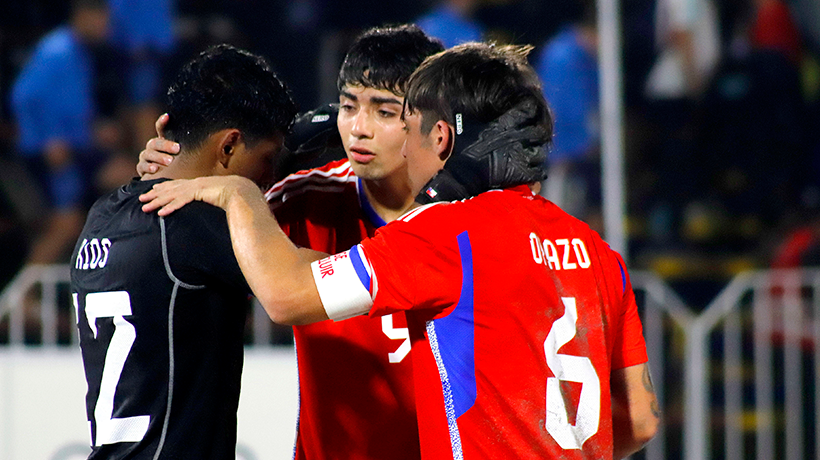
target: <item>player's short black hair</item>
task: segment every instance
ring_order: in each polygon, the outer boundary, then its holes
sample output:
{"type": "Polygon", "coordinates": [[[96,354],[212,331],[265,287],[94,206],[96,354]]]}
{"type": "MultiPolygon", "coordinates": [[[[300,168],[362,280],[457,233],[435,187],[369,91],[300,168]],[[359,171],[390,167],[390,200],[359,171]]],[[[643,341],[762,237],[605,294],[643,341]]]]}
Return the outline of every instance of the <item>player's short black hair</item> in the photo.
{"type": "Polygon", "coordinates": [[[484,43],[469,43],[460,45],[426,59],[413,74],[408,82],[405,104],[409,112],[419,111],[422,116],[422,133],[428,133],[437,120],[443,120],[455,126],[455,113],[461,113],[465,117],[480,123],[488,123],[526,100],[531,100],[536,106],[536,124],[547,128],[551,137],[553,122],[537,74],[527,61],[527,56],[533,47],[516,45],[497,46],[484,43]]]}
{"type": "Polygon", "coordinates": [[[388,90],[398,95],[403,95],[406,90],[406,83],[412,73],[425,58],[445,49],[439,40],[427,36],[418,26],[411,24],[400,25],[378,27],[367,30],[359,36],[349,50],[341,67],[337,80],[337,88],[341,91],[348,85],[388,90]]]}
{"type": "Polygon", "coordinates": [[[196,149],[210,135],[222,129],[235,128],[242,132],[245,143],[251,144],[278,134],[287,134],[297,110],[296,106],[285,84],[273,71],[266,60],[262,57],[223,43],[209,48],[183,66],[167,92],[167,111],[170,115],[165,135],[187,149],[196,149]]]}

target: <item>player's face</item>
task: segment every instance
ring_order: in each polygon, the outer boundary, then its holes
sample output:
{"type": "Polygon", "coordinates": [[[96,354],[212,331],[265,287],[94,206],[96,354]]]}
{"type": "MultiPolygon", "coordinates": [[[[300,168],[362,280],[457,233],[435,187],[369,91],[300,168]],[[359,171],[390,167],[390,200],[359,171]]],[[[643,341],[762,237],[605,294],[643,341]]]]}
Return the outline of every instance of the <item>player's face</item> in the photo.
{"type": "Polygon", "coordinates": [[[242,148],[237,151],[232,158],[227,171],[228,174],[234,174],[242,176],[252,180],[261,187],[272,185],[273,181],[273,162],[274,156],[280,152],[283,142],[283,137],[279,135],[272,138],[264,139],[253,144],[249,148],[248,144],[241,144],[242,148]]]}
{"type": "Polygon", "coordinates": [[[340,94],[340,105],[337,123],[345,151],[355,174],[365,180],[378,180],[390,177],[396,174],[404,174],[406,167],[406,161],[401,152],[405,137],[404,124],[401,119],[403,98],[387,90],[347,85],[340,94]]]}
{"type": "MultiPolygon", "coordinates": [[[[404,117],[406,138],[402,151],[408,162],[408,174],[416,190],[420,190],[444,165],[436,146],[434,138],[436,136],[435,127],[429,133],[423,133],[421,129],[422,117],[419,112],[412,113],[406,112],[404,117]]],[[[449,129],[445,125],[444,129],[449,129]]]]}

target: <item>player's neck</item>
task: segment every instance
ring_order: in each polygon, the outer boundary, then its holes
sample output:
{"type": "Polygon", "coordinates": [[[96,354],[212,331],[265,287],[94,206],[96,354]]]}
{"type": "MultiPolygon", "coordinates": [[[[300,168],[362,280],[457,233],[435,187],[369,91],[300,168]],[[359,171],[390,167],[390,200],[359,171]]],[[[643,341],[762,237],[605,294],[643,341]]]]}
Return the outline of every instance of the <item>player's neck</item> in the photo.
{"type": "Polygon", "coordinates": [[[149,173],[142,176],[141,180],[152,180],[164,178],[171,179],[191,179],[199,177],[214,175],[214,169],[213,164],[203,161],[198,161],[201,157],[194,156],[186,158],[179,157],[167,167],[162,168],[157,172],[153,174],[149,173]]]}
{"type": "Polygon", "coordinates": [[[376,213],[386,222],[391,222],[406,213],[412,206],[414,202],[414,194],[411,185],[404,181],[391,180],[388,178],[379,180],[362,180],[364,192],[370,204],[376,213]]]}

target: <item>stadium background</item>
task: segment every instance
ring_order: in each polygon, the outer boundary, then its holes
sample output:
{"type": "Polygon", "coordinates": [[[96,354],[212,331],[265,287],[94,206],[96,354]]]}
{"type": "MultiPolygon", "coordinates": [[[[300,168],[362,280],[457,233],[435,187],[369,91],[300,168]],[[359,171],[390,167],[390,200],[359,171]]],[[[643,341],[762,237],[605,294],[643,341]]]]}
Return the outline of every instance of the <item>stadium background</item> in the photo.
{"type": "MultiPolygon", "coordinates": [[[[648,335],[656,336],[652,374],[661,384],[665,413],[664,430],[645,455],[652,458],[819,458],[816,385],[818,375],[817,276],[809,267],[818,265],[820,229],[820,9],[812,1],[784,0],[799,38],[797,47],[759,46],[750,55],[737,52],[738,38],[758,23],[769,0],[716,0],[722,57],[702,92],[690,101],[671,147],[657,123],[677,112],[661,111],[643,92],[649,72],[661,54],[654,40],[657,0],[623,0],[620,6],[622,35],[627,259],[635,274],[648,335]],[[799,52],[785,61],[770,55],[794,53],[799,52]]],[[[84,384],[71,332],[71,313],[62,270],[25,272],[24,263],[32,232],[43,209],[36,187],[21,173],[14,151],[15,128],[9,105],[9,89],[38,39],[68,18],[70,2],[35,0],[5,4],[0,26],[0,246],[0,459],[35,458],[72,458],[70,451],[49,450],[49,419],[76,426],[81,446],[85,430],[80,406],[84,384]],[[21,291],[30,286],[37,288],[46,304],[35,321],[20,318],[21,291]],[[45,457],[22,454],[39,443],[45,457]],[[68,384],[80,372],[79,386],[68,384]]],[[[336,99],[335,75],[347,46],[357,33],[370,26],[413,21],[438,4],[432,0],[412,2],[293,0],[180,1],[172,2],[175,45],[164,61],[164,78],[206,44],[228,42],[265,55],[291,88],[302,111],[336,99]]],[[[256,311],[248,325],[249,364],[243,397],[265,398],[257,406],[278,413],[276,418],[257,413],[253,423],[263,426],[278,418],[285,421],[276,440],[257,438],[287,453],[295,393],[288,327],[270,326],[256,311]],[[247,382],[277,382],[287,397],[278,399],[247,382]],[[265,370],[268,365],[280,370],[280,376],[265,370]]],[[[566,23],[578,20],[581,11],[577,0],[485,0],[478,3],[473,19],[485,29],[485,38],[502,43],[534,44],[533,60],[566,23]]],[[[112,64],[100,71],[98,88],[101,116],[115,132],[106,145],[132,166],[145,140],[128,117],[132,113],[121,87],[121,69],[112,64]]],[[[116,50],[110,50],[107,63],[116,63],[116,50]]]]}

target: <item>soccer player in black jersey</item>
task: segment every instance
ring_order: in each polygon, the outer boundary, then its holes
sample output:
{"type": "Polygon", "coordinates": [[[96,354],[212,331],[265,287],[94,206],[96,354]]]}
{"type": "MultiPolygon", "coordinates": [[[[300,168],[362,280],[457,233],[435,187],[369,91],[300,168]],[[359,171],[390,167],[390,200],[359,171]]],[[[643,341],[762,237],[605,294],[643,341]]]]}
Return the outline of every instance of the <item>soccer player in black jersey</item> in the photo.
{"type": "Polygon", "coordinates": [[[297,109],[286,88],[262,58],[223,44],[205,51],[183,67],[168,91],[168,111],[171,115],[166,134],[181,145],[180,160],[155,174],[148,174],[99,199],[91,210],[72,257],[71,285],[88,388],[86,403],[92,446],[91,459],[235,459],[236,419],[243,359],[243,332],[250,290],[234,257],[224,211],[205,204],[190,206],[168,218],[142,212],[138,196],[162,180],[213,175],[241,175],[265,186],[269,182],[273,156],[279,151],[297,109]]]}

